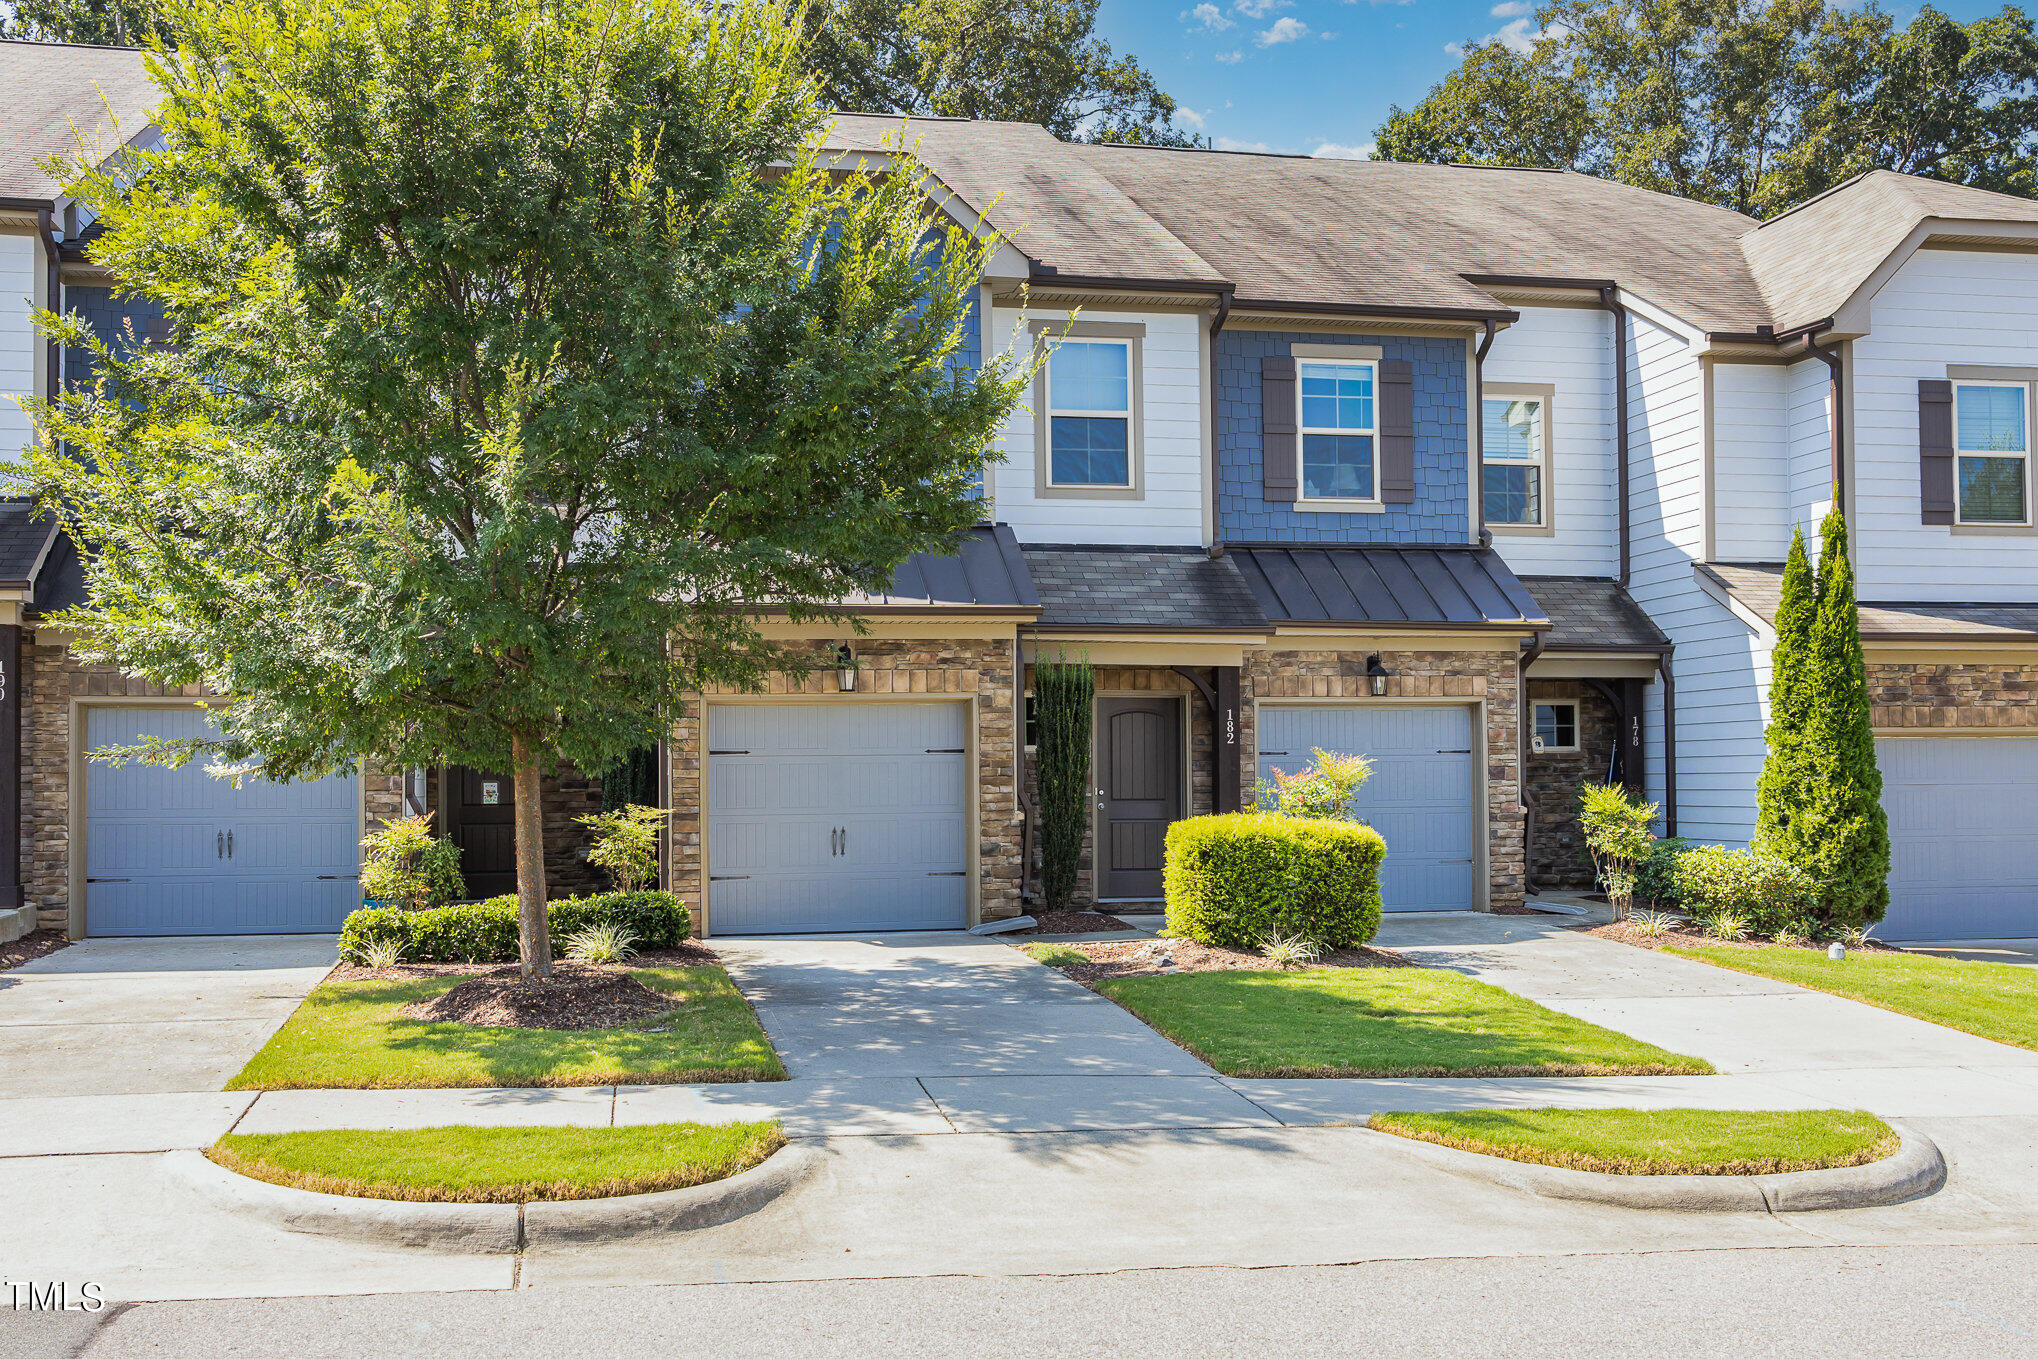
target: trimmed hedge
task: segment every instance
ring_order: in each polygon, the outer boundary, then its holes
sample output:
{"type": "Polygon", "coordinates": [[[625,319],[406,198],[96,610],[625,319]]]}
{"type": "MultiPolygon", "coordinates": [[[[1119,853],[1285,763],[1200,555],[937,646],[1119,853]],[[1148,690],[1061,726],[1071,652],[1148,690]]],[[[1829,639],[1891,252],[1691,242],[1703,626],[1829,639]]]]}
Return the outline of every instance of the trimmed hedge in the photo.
{"type": "Polygon", "coordinates": [[[1701,920],[1724,914],[1736,915],[1754,933],[1768,937],[1783,929],[1809,930],[1816,920],[1819,893],[1811,877],[1781,855],[1761,849],[1728,849],[1713,844],[1689,847],[1677,858],[1673,872],[1678,899],[1682,907],[1701,920]]]}
{"type": "Polygon", "coordinates": [[[1328,948],[1353,947],[1373,938],[1380,924],[1379,869],[1387,848],[1377,831],[1358,823],[1262,813],[1240,813],[1195,817],[1175,822],[1167,832],[1164,877],[1168,932],[1203,944],[1258,949],[1269,935],[1302,935],[1328,948]]]}
{"type": "MultiPolygon", "coordinates": [[[[352,957],[357,947],[370,941],[392,940],[403,944],[405,962],[506,962],[518,959],[518,897],[507,896],[418,911],[385,906],[367,906],[348,915],[340,933],[341,956],[352,957]]],[[[554,941],[594,925],[616,924],[636,935],[639,949],[671,948],[691,936],[691,919],[685,904],[670,892],[638,891],[556,900],[547,904],[554,941]]]]}

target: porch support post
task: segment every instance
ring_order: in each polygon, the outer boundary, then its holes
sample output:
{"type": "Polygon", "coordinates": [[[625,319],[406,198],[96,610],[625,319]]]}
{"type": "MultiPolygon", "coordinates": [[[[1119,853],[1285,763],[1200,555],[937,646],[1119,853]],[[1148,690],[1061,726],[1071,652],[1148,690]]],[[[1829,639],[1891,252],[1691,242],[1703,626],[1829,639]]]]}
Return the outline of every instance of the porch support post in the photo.
{"type": "Polygon", "coordinates": [[[1215,757],[1214,810],[1219,813],[1238,812],[1242,808],[1240,725],[1240,668],[1235,666],[1214,666],[1216,698],[1213,714],[1215,757]]]}
{"type": "Polygon", "coordinates": [[[5,827],[0,836],[0,911],[22,906],[24,894],[20,871],[21,807],[20,789],[21,771],[21,626],[17,623],[0,624],[0,825],[5,827]]]}
{"type": "Polygon", "coordinates": [[[1620,723],[1618,746],[1621,757],[1622,785],[1631,796],[1641,797],[1645,791],[1644,680],[1629,678],[1620,681],[1620,698],[1617,715],[1620,723]]]}

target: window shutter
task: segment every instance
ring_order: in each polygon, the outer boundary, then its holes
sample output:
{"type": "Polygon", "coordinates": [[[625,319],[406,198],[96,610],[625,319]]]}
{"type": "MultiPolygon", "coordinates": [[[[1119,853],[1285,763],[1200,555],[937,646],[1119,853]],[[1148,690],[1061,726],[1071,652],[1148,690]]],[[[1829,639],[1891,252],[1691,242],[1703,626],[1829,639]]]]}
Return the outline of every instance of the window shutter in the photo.
{"type": "Polygon", "coordinates": [[[1381,498],[1385,504],[1412,504],[1414,500],[1414,413],[1412,364],[1407,361],[1389,360],[1380,364],[1379,451],[1379,471],[1381,498]]]}
{"type": "Polygon", "coordinates": [[[1268,503],[1295,503],[1298,498],[1299,457],[1297,411],[1297,362],[1292,356],[1270,355],[1262,358],[1262,436],[1263,496],[1268,503]]]}
{"type": "Polygon", "coordinates": [[[1946,380],[1920,380],[1918,387],[1920,446],[1921,514],[1923,524],[1950,525],[1955,522],[1955,467],[1952,383],[1946,380]]]}

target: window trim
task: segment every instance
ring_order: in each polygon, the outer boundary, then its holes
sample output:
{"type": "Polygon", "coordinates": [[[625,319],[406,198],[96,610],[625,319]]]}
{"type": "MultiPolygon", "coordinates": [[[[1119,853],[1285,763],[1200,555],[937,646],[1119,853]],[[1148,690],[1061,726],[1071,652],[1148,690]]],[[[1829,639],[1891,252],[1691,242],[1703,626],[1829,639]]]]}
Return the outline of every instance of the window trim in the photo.
{"type": "Polygon", "coordinates": [[[2013,375],[1960,375],[1960,369],[1949,368],[1949,380],[1952,390],[1953,498],[1954,504],[1953,529],[1973,532],[1978,530],[2027,531],[2034,528],[2032,430],[2035,403],[2032,378],[2013,375]],[[1961,449],[1959,437],[1959,412],[1960,392],[1963,387],[2017,388],[2022,396],[2025,431],[2025,448],[2016,452],[1961,449]],[[2019,459],[2023,465],[2022,482],[2024,517],[2016,521],[1965,519],[1960,467],[1961,459],[1967,456],[2010,457],[2019,459]]]}
{"type": "Polygon", "coordinates": [[[1326,509],[1342,512],[1384,512],[1385,506],[1381,496],[1380,445],[1381,355],[1372,347],[1352,347],[1354,352],[1326,353],[1324,348],[1296,346],[1293,353],[1296,365],[1295,388],[1295,414],[1296,500],[1293,507],[1301,510],[1326,509]],[[1367,368],[1371,375],[1373,411],[1372,427],[1365,431],[1313,428],[1304,421],[1304,367],[1330,365],[1367,368]],[[1363,435],[1372,439],[1373,459],[1372,470],[1373,494],[1368,497],[1313,497],[1306,493],[1306,441],[1310,434],[1363,435]]]}
{"type": "MultiPolygon", "coordinates": [[[[1479,521],[1497,536],[1534,537],[1554,537],[1556,516],[1555,429],[1556,395],[1555,384],[1507,383],[1482,384],[1478,421],[1480,430],[1479,449],[1480,474],[1478,480],[1479,521]],[[1484,422],[1483,403],[1495,399],[1531,399],[1541,402],[1543,439],[1539,466],[1541,474],[1541,515],[1538,524],[1512,524],[1486,519],[1484,512],[1484,475],[1487,459],[1483,434],[1484,422]]],[[[1502,463],[1511,466],[1523,465],[1519,463],[1502,463]]]]}
{"type": "Polygon", "coordinates": [[[1531,698],[1531,753],[1542,755],[1579,753],[1582,749],[1581,738],[1582,704],[1576,699],[1543,699],[1531,698]],[[1540,750],[1535,749],[1534,742],[1540,739],[1538,718],[1540,708],[1571,708],[1572,743],[1568,745],[1543,745],[1540,750]]]}
{"type": "Polygon", "coordinates": [[[1144,444],[1143,342],[1147,327],[1141,323],[1035,320],[1028,326],[1041,361],[1033,382],[1035,497],[1044,500],[1140,500],[1145,497],[1144,444]],[[1063,484],[1050,481],[1052,415],[1048,360],[1057,341],[1064,339],[1072,341],[1116,341],[1127,347],[1129,385],[1127,483],[1117,485],[1063,484]]]}

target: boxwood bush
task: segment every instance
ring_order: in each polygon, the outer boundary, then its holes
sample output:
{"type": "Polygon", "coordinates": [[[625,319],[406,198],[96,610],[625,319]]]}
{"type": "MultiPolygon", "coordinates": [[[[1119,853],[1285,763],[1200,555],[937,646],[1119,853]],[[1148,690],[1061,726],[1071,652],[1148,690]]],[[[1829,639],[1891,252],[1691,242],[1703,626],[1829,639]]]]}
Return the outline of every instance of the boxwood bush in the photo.
{"type": "Polygon", "coordinates": [[[1816,915],[1818,893],[1811,877],[1784,857],[1763,849],[1729,849],[1712,844],[1687,847],[1676,859],[1672,875],[1679,904],[1700,921],[1722,915],[1736,916],[1755,934],[1767,936],[1784,929],[1807,930],[1816,915]]]}
{"type": "Polygon", "coordinates": [[[1267,813],[1238,813],[1195,817],[1173,823],[1166,836],[1164,883],[1168,932],[1206,944],[1257,949],[1270,935],[1301,935],[1330,948],[1358,946],[1375,936],[1380,922],[1379,869],[1387,848],[1376,830],[1353,822],[1293,817],[1267,813]]]}
{"type": "Polygon", "coordinates": [[[1676,883],[1676,864],[1692,846],[1692,842],[1680,836],[1657,840],[1652,846],[1649,856],[1637,866],[1636,898],[1660,909],[1682,907],[1676,883]]]}
{"type": "MultiPolygon", "coordinates": [[[[369,906],[351,913],[343,924],[339,943],[343,957],[355,957],[357,947],[370,941],[400,942],[406,962],[508,962],[518,958],[518,898],[512,894],[485,900],[415,911],[386,906],[369,906]]],[[[638,949],[671,948],[685,941],[692,932],[687,906],[671,893],[659,891],[612,892],[549,902],[549,925],[555,940],[595,925],[615,924],[636,935],[638,949]]]]}

